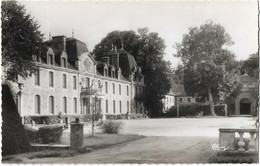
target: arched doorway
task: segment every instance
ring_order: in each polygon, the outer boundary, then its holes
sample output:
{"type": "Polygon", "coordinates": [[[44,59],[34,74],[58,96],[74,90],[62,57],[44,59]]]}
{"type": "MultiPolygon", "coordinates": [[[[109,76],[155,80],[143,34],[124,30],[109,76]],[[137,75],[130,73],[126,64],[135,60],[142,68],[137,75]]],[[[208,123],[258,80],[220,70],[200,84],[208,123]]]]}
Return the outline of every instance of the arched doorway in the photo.
{"type": "Polygon", "coordinates": [[[243,115],[250,115],[251,113],[251,101],[247,98],[243,98],[245,99],[241,99],[240,102],[240,114],[243,115]]]}

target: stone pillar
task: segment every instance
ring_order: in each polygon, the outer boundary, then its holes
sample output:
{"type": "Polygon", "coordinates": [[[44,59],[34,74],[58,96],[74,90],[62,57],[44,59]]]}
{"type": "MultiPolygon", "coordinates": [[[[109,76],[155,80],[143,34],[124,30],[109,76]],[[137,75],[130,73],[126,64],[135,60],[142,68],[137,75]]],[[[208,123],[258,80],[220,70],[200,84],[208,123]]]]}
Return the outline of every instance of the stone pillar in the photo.
{"type": "Polygon", "coordinates": [[[234,143],[235,141],[235,133],[236,132],[232,131],[232,129],[219,129],[219,147],[223,147],[228,148],[227,151],[234,151],[235,149],[234,143]]]}
{"type": "Polygon", "coordinates": [[[73,147],[74,147],[78,148],[83,146],[84,139],[83,130],[83,126],[84,128],[83,124],[79,123],[73,123],[75,124],[71,124],[70,142],[70,146],[73,147]]]}
{"type": "Polygon", "coordinates": [[[69,117],[65,117],[65,128],[68,128],[69,126],[70,121],[69,117]]]}
{"type": "Polygon", "coordinates": [[[100,106],[101,106],[102,120],[106,120],[106,112],[105,114],[106,109],[105,111],[106,107],[105,104],[106,104],[104,99],[102,98],[101,97],[101,102],[100,106]]]}

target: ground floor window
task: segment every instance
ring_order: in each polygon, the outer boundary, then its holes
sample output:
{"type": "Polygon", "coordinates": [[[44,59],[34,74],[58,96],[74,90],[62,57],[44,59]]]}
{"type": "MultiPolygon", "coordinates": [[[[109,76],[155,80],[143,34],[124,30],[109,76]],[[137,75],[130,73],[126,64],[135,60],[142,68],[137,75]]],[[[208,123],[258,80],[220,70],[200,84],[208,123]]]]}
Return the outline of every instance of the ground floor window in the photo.
{"type": "Polygon", "coordinates": [[[40,98],[40,97],[41,96],[37,95],[35,97],[35,112],[36,114],[40,114],[41,112],[40,105],[41,107],[40,98]]]}
{"type": "Polygon", "coordinates": [[[117,113],[116,112],[115,100],[113,100],[113,113],[117,113]]]}
{"type": "Polygon", "coordinates": [[[127,101],[127,111],[129,114],[129,101],[127,101]]]}
{"type": "Polygon", "coordinates": [[[74,107],[73,105],[74,111],[74,113],[77,113],[77,98],[73,98],[73,103],[74,107]]]}
{"type": "Polygon", "coordinates": [[[65,97],[63,97],[63,111],[62,109],[63,113],[67,113],[67,98],[65,97]]]}
{"type": "Polygon", "coordinates": [[[51,96],[49,98],[49,110],[50,114],[54,114],[54,98],[55,97],[51,96]]]}
{"type": "Polygon", "coordinates": [[[122,103],[123,102],[119,101],[119,108],[121,114],[122,112],[122,103]]]}
{"type": "Polygon", "coordinates": [[[106,100],[106,113],[108,113],[108,100],[106,100]]]}

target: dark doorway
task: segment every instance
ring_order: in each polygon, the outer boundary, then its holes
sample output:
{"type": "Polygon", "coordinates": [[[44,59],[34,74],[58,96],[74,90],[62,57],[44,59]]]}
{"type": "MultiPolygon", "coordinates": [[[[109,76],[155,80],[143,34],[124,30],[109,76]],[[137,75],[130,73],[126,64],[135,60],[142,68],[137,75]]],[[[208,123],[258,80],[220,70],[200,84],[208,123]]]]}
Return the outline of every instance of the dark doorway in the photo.
{"type": "Polygon", "coordinates": [[[249,99],[242,99],[240,102],[240,114],[243,115],[250,115],[251,113],[251,101],[250,103],[249,99]]]}

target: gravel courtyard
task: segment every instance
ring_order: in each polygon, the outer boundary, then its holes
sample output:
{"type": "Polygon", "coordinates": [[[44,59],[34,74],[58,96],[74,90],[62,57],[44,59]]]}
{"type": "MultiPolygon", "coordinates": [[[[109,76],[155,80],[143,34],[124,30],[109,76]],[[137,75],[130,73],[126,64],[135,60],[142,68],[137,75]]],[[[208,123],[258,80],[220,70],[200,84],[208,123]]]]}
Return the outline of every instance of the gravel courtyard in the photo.
{"type": "Polygon", "coordinates": [[[177,136],[182,137],[198,136],[213,137],[218,137],[219,132],[219,128],[255,128],[254,124],[256,118],[242,117],[229,117],[225,118],[217,117],[215,118],[183,118],[153,119],[131,120],[123,121],[124,125],[125,123],[124,130],[120,133],[131,134],[137,134],[147,136],[168,136],[173,137],[177,136]]]}
{"type": "Polygon", "coordinates": [[[137,134],[146,136],[147,137],[126,143],[120,144],[107,148],[98,150],[93,152],[72,157],[60,158],[41,158],[25,161],[23,163],[100,163],[173,163],[208,163],[209,159],[212,155],[216,155],[216,151],[213,151],[211,147],[213,143],[218,143],[218,128],[254,128],[255,118],[243,117],[232,117],[230,118],[182,118],[160,119],[123,120],[124,124],[124,128],[120,134],[137,134]]]}

